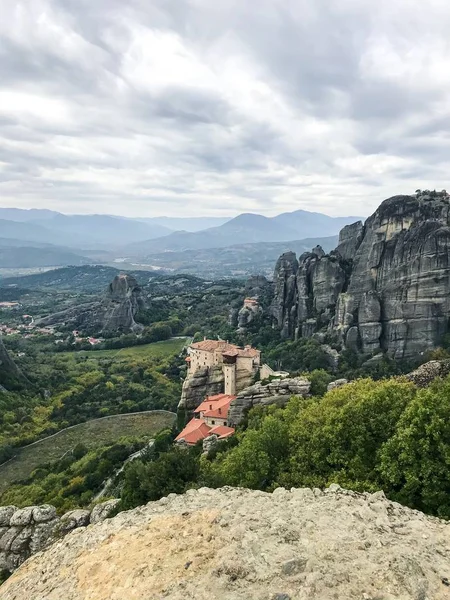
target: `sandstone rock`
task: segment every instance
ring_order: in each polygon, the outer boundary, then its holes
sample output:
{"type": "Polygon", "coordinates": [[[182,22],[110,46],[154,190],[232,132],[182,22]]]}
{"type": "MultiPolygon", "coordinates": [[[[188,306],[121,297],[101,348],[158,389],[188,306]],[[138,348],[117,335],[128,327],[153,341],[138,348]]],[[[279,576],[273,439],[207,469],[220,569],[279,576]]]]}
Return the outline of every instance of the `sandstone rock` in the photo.
{"type": "Polygon", "coordinates": [[[11,516],[10,521],[10,526],[26,526],[32,523],[33,517],[33,511],[37,508],[33,506],[19,509],[11,516]]]}
{"type": "Polygon", "coordinates": [[[81,509],[77,509],[66,513],[62,516],[60,521],[59,528],[62,532],[68,532],[74,529],[79,527],[83,527],[89,524],[90,520],[90,511],[81,509]]]}
{"type": "Polygon", "coordinates": [[[217,435],[213,435],[206,437],[203,441],[202,445],[203,451],[204,453],[208,453],[213,449],[216,447],[219,442],[218,437],[217,435]]]}
{"type": "Polygon", "coordinates": [[[177,409],[184,409],[189,417],[193,410],[204,400],[206,396],[210,396],[223,393],[224,389],[224,376],[221,366],[204,367],[189,375],[183,382],[181,399],[177,409]]]}
{"type": "Polygon", "coordinates": [[[95,524],[103,521],[109,517],[120,502],[121,501],[117,499],[113,499],[97,505],[96,505],[91,512],[90,521],[91,524],[95,524]]]}
{"type": "Polygon", "coordinates": [[[343,386],[347,384],[348,384],[348,380],[344,378],[340,379],[330,382],[327,387],[327,391],[331,391],[332,390],[343,386]]]}
{"type": "Polygon", "coordinates": [[[425,387],[431,383],[436,377],[445,377],[450,374],[450,359],[447,360],[437,361],[430,361],[422,365],[412,372],[405,376],[416,385],[420,387],[425,387]]]}
{"type": "Polygon", "coordinates": [[[114,332],[119,333],[140,332],[144,327],[135,321],[136,314],[143,305],[141,290],[135,278],[127,274],[122,274],[116,276],[107,289],[103,299],[99,302],[87,303],[54,314],[39,320],[37,324],[42,326],[53,325],[60,323],[64,323],[76,329],[89,332],[114,332]]]}
{"type": "Polygon", "coordinates": [[[0,507],[0,527],[9,527],[10,525],[10,521],[12,516],[18,509],[17,507],[13,506],[3,506],[5,507],[0,507]]]}
{"type": "Polygon", "coordinates": [[[312,332],[327,331],[351,349],[361,351],[369,355],[380,350],[396,358],[413,358],[439,345],[448,330],[450,310],[450,208],[448,196],[429,197],[421,196],[396,196],[385,201],[367,221],[364,226],[359,222],[343,228],[337,250],[327,255],[317,251],[303,255],[297,263],[294,253],[284,254],[277,263],[274,276],[275,292],[272,308],[273,321],[285,337],[310,336],[312,332]],[[312,320],[317,323],[313,331],[312,320]]]}
{"type": "Polygon", "coordinates": [[[119,515],[112,519],[70,534],[44,552],[33,556],[2,585],[1,600],[43,599],[48,600],[123,600],[128,597],[136,600],[167,599],[224,600],[284,600],[302,597],[309,600],[352,599],[447,600],[450,565],[449,523],[428,517],[379,497],[337,489],[332,493],[307,494],[284,490],[282,494],[270,494],[242,489],[202,490],[179,496],[175,495],[119,515]]]}
{"type": "Polygon", "coordinates": [[[40,505],[42,506],[35,507],[32,512],[32,519],[34,523],[43,523],[54,520],[56,517],[56,507],[49,505],[40,505]]]}
{"type": "Polygon", "coordinates": [[[253,407],[260,404],[265,405],[275,404],[279,406],[285,406],[291,396],[301,396],[305,397],[309,394],[311,383],[307,379],[298,377],[271,381],[269,384],[264,385],[260,382],[239,392],[235,400],[231,403],[228,416],[228,420],[231,426],[235,427],[242,422],[246,413],[253,407]]]}

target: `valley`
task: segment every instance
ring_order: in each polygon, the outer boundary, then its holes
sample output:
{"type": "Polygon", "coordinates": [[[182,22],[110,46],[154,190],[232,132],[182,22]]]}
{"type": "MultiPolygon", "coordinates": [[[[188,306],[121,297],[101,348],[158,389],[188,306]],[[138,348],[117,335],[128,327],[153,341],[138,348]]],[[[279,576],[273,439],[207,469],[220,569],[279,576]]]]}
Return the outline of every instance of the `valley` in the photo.
{"type": "MultiPolygon", "coordinates": [[[[71,266],[0,279],[2,338],[0,383],[0,504],[22,508],[50,504],[55,512],[55,525],[73,510],[93,515],[97,500],[110,501],[115,512],[127,510],[174,493],[227,486],[244,487],[267,492],[298,487],[324,488],[335,483],[362,493],[383,489],[389,499],[441,518],[450,518],[446,451],[450,367],[448,290],[448,196],[442,192],[432,196],[418,194],[387,199],[367,222],[345,225],[338,237],[310,239],[296,245],[274,242],[230,246],[221,250],[229,265],[222,278],[215,277],[203,252],[215,257],[213,249],[190,250],[189,255],[210,277],[181,273],[96,265],[71,266]],[[236,266],[247,250],[256,273],[247,278],[236,266]],[[413,310],[412,289],[420,301],[420,314],[413,310]],[[271,260],[274,277],[261,274],[271,260]],[[429,286],[439,266],[439,282],[429,286]],[[431,451],[423,452],[423,438],[431,451]]],[[[32,551],[29,544],[25,550],[5,552],[4,568],[11,572],[32,551]]],[[[175,254],[181,269],[185,266],[183,253],[175,254]]]]}

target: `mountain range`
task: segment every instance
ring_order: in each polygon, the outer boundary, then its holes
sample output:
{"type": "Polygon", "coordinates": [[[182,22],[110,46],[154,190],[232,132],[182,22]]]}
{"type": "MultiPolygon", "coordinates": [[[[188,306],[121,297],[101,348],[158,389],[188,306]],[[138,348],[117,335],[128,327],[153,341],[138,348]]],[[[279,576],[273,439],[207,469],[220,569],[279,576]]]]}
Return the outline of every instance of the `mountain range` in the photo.
{"type": "Polygon", "coordinates": [[[244,213],[233,218],[213,217],[184,218],[175,217],[131,218],[107,215],[66,215],[55,211],[34,209],[0,208],[0,268],[61,266],[69,264],[110,263],[123,256],[131,263],[145,261],[150,256],[167,252],[183,252],[189,250],[217,249],[244,244],[259,244],[279,242],[301,241],[305,238],[325,238],[337,235],[342,227],[357,220],[359,217],[330,217],[326,215],[300,210],[271,217],[250,213],[244,213]]]}

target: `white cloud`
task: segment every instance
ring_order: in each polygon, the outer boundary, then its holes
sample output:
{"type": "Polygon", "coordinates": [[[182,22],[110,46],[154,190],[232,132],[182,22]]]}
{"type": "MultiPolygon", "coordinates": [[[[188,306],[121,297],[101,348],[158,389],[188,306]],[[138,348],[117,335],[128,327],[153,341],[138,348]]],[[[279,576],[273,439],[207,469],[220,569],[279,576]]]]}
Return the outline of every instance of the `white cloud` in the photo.
{"type": "Polygon", "coordinates": [[[301,208],[334,214],[368,214],[387,196],[426,187],[450,187],[446,181],[450,143],[450,48],[448,42],[450,7],[444,0],[408,0],[371,2],[363,0],[322,3],[288,0],[260,0],[257,11],[251,0],[153,0],[149,2],[109,0],[44,0],[11,2],[3,1],[0,29],[0,205],[56,208],[64,212],[100,212],[147,216],[167,213],[183,215],[228,214],[249,211],[271,214],[301,208]]]}

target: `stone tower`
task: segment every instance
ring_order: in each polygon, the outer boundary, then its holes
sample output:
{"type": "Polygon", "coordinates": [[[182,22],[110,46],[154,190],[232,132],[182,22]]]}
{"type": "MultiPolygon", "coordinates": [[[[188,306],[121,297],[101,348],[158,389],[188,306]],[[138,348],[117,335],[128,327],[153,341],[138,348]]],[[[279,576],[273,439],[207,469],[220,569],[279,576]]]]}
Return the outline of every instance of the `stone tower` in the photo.
{"type": "Polygon", "coordinates": [[[227,352],[223,354],[223,362],[224,384],[224,393],[228,395],[236,395],[236,371],[237,367],[236,363],[237,353],[231,352],[227,352]]]}

